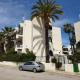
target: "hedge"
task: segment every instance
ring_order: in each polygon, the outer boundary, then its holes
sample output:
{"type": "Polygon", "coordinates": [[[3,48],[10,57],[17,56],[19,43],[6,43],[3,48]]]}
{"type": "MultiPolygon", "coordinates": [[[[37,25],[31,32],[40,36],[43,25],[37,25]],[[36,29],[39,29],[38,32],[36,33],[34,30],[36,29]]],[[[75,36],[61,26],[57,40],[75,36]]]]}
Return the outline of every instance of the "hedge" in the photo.
{"type": "Polygon", "coordinates": [[[6,61],[19,62],[23,62],[30,61],[34,61],[36,57],[33,53],[34,52],[28,52],[27,54],[23,53],[19,54],[15,53],[4,53],[0,54],[0,61],[6,61]]]}

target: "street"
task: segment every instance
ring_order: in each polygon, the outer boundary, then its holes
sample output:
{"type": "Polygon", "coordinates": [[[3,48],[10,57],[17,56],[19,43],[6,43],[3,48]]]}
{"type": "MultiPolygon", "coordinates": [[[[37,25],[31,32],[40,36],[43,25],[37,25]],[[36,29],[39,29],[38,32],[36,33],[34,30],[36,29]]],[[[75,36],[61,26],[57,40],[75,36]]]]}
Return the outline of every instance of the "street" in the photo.
{"type": "Polygon", "coordinates": [[[78,76],[72,76],[74,75],[70,76],[72,75],[59,74],[55,73],[45,72],[35,73],[27,71],[19,71],[17,67],[3,66],[0,65],[0,80],[80,80],[80,77],[78,76]]]}

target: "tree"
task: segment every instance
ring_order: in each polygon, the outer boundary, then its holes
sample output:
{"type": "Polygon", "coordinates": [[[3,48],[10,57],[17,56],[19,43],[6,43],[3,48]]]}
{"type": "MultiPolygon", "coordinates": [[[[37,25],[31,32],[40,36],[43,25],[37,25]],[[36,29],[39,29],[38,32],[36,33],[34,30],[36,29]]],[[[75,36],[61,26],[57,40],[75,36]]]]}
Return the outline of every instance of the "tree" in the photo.
{"type": "Polygon", "coordinates": [[[50,23],[50,19],[53,19],[51,20],[55,21],[55,19],[59,19],[58,15],[62,15],[63,13],[63,11],[61,11],[61,6],[57,4],[56,3],[54,0],[39,0],[36,2],[37,3],[33,5],[32,10],[32,14],[31,19],[33,19],[35,17],[41,18],[44,24],[45,30],[45,38],[46,52],[46,62],[49,62],[49,45],[48,34],[48,30],[50,26],[49,23],[50,23]]]}
{"type": "Polygon", "coordinates": [[[71,47],[72,51],[73,54],[75,51],[75,47],[74,46],[76,41],[75,40],[75,35],[74,28],[70,23],[69,25],[68,23],[64,25],[64,32],[68,34],[71,47]]]}
{"type": "Polygon", "coordinates": [[[13,41],[15,37],[15,31],[14,33],[15,30],[11,27],[4,27],[2,30],[3,35],[4,43],[5,52],[9,51],[12,47],[13,49],[14,43],[14,41],[13,41]]]}
{"type": "Polygon", "coordinates": [[[79,54],[80,52],[80,40],[76,45],[76,50],[79,54]]]}
{"type": "Polygon", "coordinates": [[[69,58],[72,62],[73,63],[80,63],[80,40],[76,45],[76,51],[73,55],[69,56],[69,58]]]}
{"type": "Polygon", "coordinates": [[[0,53],[4,53],[4,41],[3,34],[4,33],[0,32],[0,53]]]}

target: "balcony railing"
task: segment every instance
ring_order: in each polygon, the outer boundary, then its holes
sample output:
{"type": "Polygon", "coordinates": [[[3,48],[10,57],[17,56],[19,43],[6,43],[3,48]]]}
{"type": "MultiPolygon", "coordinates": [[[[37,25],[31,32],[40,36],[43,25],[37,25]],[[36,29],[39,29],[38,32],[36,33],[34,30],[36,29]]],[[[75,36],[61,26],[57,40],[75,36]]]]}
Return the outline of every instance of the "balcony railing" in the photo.
{"type": "Polygon", "coordinates": [[[16,45],[16,48],[18,48],[22,49],[23,46],[21,45],[16,45]]]}
{"type": "Polygon", "coordinates": [[[22,37],[22,35],[18,34],[16,34],[16,38],[22,37]]]}

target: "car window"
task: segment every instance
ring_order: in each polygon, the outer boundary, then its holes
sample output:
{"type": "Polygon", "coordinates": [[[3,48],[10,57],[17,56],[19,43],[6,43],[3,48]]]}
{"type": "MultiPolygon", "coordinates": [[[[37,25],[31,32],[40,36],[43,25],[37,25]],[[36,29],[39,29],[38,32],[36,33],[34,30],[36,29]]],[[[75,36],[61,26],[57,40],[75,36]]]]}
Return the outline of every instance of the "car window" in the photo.
{"type": "Polygon", "coordinates": [[[43,63],[37,62],[35,63],[40,64],[41,64],[43,63]]]}
{"type": "Polygon", "coordinates": [[[34,63],[32,62],[28,62],[24,63],[24,65],[34,65],[34,63]]]}

